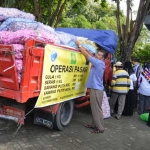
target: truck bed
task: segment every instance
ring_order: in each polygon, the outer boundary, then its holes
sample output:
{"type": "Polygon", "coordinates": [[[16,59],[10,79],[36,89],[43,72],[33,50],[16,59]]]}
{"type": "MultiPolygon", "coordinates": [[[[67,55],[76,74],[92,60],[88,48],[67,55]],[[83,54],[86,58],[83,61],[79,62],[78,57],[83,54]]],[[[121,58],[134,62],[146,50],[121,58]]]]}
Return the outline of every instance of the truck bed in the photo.
{"type": "Polygon", "coordinates": [[[41,87],[41,82],[42,72],[44,53],[44,44],[42,48],[41,46],[43,45],[37,46],[38,42],[33,40],[30,40],[26,42],[24,51],[23,52],[23,65],[21,81],[22,82],[18,83],[17,74],[15,63],[14,51],[12,46],[4,45],[0,45],[0,92],[0,96],[8,98],[13,99],[20,103],[25,103],[29,98],[36,97],[39,95],[41,87]]]}

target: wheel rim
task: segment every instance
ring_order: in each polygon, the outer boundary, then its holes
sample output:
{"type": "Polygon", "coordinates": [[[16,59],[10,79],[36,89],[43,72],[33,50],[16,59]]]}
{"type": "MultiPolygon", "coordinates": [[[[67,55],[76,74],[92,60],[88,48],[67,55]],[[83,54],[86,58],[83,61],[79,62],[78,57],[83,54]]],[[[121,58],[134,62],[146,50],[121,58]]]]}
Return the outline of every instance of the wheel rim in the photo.
{"type": "Polygon", "coordinates": [[[67,125],[69,121],[70,115],[71,107],[69,102],[65,102],[62,106],[61,111],[61,122],[63,125],[67,125]]]}

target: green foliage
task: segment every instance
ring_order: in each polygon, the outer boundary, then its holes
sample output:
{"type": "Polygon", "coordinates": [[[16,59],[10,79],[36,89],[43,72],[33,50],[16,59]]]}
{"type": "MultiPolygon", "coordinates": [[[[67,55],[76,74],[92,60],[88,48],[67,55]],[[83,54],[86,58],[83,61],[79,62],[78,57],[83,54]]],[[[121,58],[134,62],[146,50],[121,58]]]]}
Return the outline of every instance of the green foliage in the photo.
{"type": "Polygon", "coordinates": [[[106,23],[102,21],[95,21],[97,22],[93,23],[92,28],[97,29],[102,29],[106,30],[110,28],[107,26],[106,27],[106,23]]]}
{"type": "Polygon", "coordinates": [[[64,18],[60,24],[59,23],[58,27],[74,27],[73,24],[73,19],[71,18],[64,18]]]}
{"type": "Polygon", "coordinates": [[[108,7],[107,1],[106,0],[102,0],[101,3],[101,5],[103,8],[108,7]]]}
{"type": "Polygon", "coordinates": [[[131,55],[134,56],[135,56],[139,58],[141,63],[143,64],[144,62],[149,61],[150,63],[150,44],[146,44],[142,49],[142,47],[134,51],[135,52],[131,55]]]}
{"type": "Polygon", "coordinates": [[[143,27],[139,37],[138,38],[138,39],[134,47],[134,49],[132,55],[133,56],[139,57],[140,58],[140,62],[143,63],[148,60],[150,60],[150,44],[146,41],[148,41],[148,36],[150,33],[147,28],[143,27]]]}
{"type": "Polygon", "coordinates": [[[64,27],[68,27],[81,28],[91,28],[91,25],[85,17],[84,15],[80,15],[78,16],[77,16],[73,18],[67,18],[63,19],[62,23],[58,26],[64,27]]]}

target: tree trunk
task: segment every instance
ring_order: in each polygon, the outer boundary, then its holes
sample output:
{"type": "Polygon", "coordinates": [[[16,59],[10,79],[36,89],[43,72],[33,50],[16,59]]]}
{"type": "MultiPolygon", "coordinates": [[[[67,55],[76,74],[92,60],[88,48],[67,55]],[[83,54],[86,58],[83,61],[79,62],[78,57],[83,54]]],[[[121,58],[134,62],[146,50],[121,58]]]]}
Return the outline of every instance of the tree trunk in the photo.
{"type": "Polygon", "coordinates": [[[53,0],[49,0],[48,15],[48,25],[52,24],[51,23],[52,8],[53,0]]]}
{"type": "MultiPolygon", "coordinates": [[[[123,62],[123,63],[128,60],[130,60],[131,55],[133,51],[134,46],[140,34],[141,30],[143,26],[143,23],[148,11],[148,7],[150,4],[150,0],[140,0],[139,7],[136,20],[135,21],[135,25],[134,23],[131,19],[130,22],[131,20],[130,25],[130,30],[127,34],[127,32],[129,29],[129,23],[126,19],[125,32],[125,39],[122,40],[124,41],[120,41],[121,56],[121,60],[119,60],[123,62]]],[[[123,36],[121,35],[120,34],[119,36],[120,30],[118,26],[118,36],[121,37],[123,36]]],[[[128,8],[127,6],[128,10],[126,11],[129,11],[129,0],[127,2],[128,8]]],[[[117,15],[117,20],[119,20],[118,16],[117,15]]],[[[118,2],[120,0],[117,0],[117,4],[118,2]]],[[[127,16],[128,18],[128,13],[127,16]]],[[[117,23],[118,25],[118,22],[117,23]]]]}
{"type": "Polygon", "coordinates": [[[59,9],[60,9],[61,4],[62,0],[58,0],[57,7],[52,16],[51,17],[50,22],[49,20],[49,24],[51,27],[54,23],[57,17],[59,9]]]}
{"type": "Polygon", "coordinates": [[[35,14],[36,20],[39,22],[41,22],[42,16],[42,8],[39,6],[38,1],[39,0],[34,0],[34,2],[35,14]]]}
{"type": "Polygon", "coordinates": [[[67,2],[67,0],[65,0],[60,9],[58,13],[58,14],[55,25],[53,26],[56,28],[60,20],[60,18],[62,14],[64,8],[67,2]]]}

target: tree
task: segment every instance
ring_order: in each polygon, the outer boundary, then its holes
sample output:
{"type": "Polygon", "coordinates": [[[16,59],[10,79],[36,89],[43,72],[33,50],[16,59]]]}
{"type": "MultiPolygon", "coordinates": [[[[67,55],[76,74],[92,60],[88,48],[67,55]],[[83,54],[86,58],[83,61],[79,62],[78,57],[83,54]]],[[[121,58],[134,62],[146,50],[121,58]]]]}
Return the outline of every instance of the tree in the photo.
{"type": "MultiPolygon", "coordinates": [[[[65,27],[65,26],[69,27],[69,24],[70,24],[70,27],[80,27],[84,28],[101,29],[112,30],[117,31],[115,13],[116,9],[114,5],[110,5],[106,3],[106,0],[103,4],[100,0],[99,1],[89,0],[88,3],[86,3],[81,7],[78,5],[75,6],[70,3],[69,7],[68,8],[67,14],[63,17],[59,26],[61,26],[65,27]],[[81,19],[76,19],[76,24],[74,24],[75,17],[76,18],[81,16],[81,14],[86,18],[86,22],[90,22],[87,24],[83,23],[83,20],[81,19]],[[71,25],[70,22],[72,19],[72,23],[71,25]],[[88,25],[91,24],[91,27],[88,25]],[[67,23],[68,22],[69,20],[69,23],[67,23]]],[[[124,18],[123,13],[120,14],[122,14],[121,19],[122,21],[125,17],[124,18]]]]}
{"type": "Polygon", "coordinates": [[[140,34],[141,30],[142,29],[144,20],[149,10],[150,0],[140,0],[139,6],[137,14],[136,20],[133,21],[132,18],[132,0],[127,0],[127,9],[126,20],[125,24],[121,24],[120,19],[120,0],[113,0],[116,2],[117,6],[116,16],[117,20],[117,27],[119,40],[120,54],[121,58],[120,58],[123,63],[128,60],[130,60],[131,55],[133,51],[134,46],[140,34]]]}
{"type": "Polygon", "coordinates": [[[144,62],[149,62],[150,56],[150,44],[146,44],[145,46],[140,48],[135,51],[134,50],[133,56],[135,56],[139,58],[140,59],[140,63],[144,64],[144,62]]]}
{"type": "Polygon", "coordinates": [[[67,10],[68,12],[68,5],[70,5],[70,3],[73,7],[77,6],[82,8],[87,2],[89,0],[81,0],[83,1],[78,0],[74,1],[75,0],[0,0],[0,6],[5,7],[12,7],[17,8],[24,11],[29,12],[35,15],[36,21],[42,22],[49,25],[53,27],[57,27],[64,13],[65,15],[67,10]]]}

